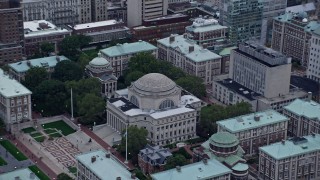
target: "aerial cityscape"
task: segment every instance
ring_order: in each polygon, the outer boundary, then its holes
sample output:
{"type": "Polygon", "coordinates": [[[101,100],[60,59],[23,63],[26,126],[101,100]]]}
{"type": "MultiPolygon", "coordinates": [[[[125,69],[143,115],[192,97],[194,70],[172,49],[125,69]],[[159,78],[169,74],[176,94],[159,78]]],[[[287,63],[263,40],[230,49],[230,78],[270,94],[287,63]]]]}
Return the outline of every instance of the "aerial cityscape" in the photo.
{"type": "Polygon", "coordinates": [[[0,0],[0,180],[320,180],[320,0],[76,0],[0,0]]]}

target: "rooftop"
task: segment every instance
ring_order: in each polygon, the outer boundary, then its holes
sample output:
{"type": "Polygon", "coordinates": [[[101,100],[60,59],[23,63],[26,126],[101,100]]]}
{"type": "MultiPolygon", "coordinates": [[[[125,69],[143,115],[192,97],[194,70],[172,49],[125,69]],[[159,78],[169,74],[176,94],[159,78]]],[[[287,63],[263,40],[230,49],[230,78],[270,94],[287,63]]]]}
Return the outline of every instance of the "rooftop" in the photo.
{"type": "Polygon", "coordinates": [[[194,33],[201,32],[205,32],[217,30],[223,29],[227,29],[228,27],[220,25],[217,20],[214,19],[210,19],[196,18],[191,26],[187,26],[186,29],[187,31],[196,32],[194,33]]]}
{"type": "Polygon", "coordinates": [[[0,94],[5,97],[8,98],[19,96],[32,94],[33,93],[17,81],[15,79],[11,79],[9,76],[5,75],[2,69],[0,69],[0,94]]]}
{"type": "Polygon", "coordinates": [[[132,180],[131,175],[131,173],[123,166],[111,156],[110,158],[106,157],[107,152],[106,152],[102,150],[99,150],[95,151],[90,151],[90,152],[79,155],[76,156],[77,161],[81,162],[81,163],[96,175],[102,180],[110,180],[110,179],[114,180],[118,177],[121,177],[121,180],[132,180]],[[93,163],[92,161],[92,157],[95,157],[96,159],[93,163]]]}
{"type": "Polygon", "coordinates": [[[310,21],[307,13],[303,11],[300,9],[301,10],[297,12],[291,11],[293,12],[286,12],[286,13],[276,17],[273,18],[277,21],[288,23],[304,29],[305,31],[310,32],[311,32],[315,31],[320,28],[320,23],[316,21],[310,21]]]}
{"type": "Polygon", "coordinates": [[[188,40],[182,36],[184,35],[180,35],[174,34],[176,35],[170,35],[172,36],[162,39],[158,40],[157,42],[167,47],[178,50],[179,51],[186,56],[186,57],[195,62],[200,62],[212,60],[221,58],[222,57],[206,49],[204,49],[200,46],[189,40],[188,40]],[[190,52],[190,47],[191,47],[195,48],[191,51],[190,52]],[[170,39],[172,39],[174,40],[170,42],[170,39]]]}
{"type": "Polygon", "coordinates": [[[139,42],[130,43],[118,44],[115,46],[103,49],[100,51],[101,53],[110,57],[114,57],[123,55],[127,55],[141,52],[152,51],[157,49],[158,48],[149,43],[144,41],[137,41],[139,42]]]}
{"type": "Polygon", "coordinates": [[[191,164],[184,166],[181,167],[181,171],[179,172],[176,168],[150,175],[155,180],[184,180],[189,179],[196,180],[194,179],[200,180],[204,180],[212,178],[230,174],[232,171],[227,167],[218,161],[214,159],[209,159],[206,164],[203,162],[199,162],[191,164]]]}
{"type": "Polygon", "coordinates": [[[308,78],[294,75],[291,75],[290,83],[292,87],[300,88],[307,92],[312,92],[313,95],[319,94],[320,88],[319,84],[315,81],[308,78]]]}
{"type": "Polygon", "coordinates": [[[28,71],[31,67],[41,67],[50,68],[55,67],[59,61],[70,60],[64,56],[48,56],[50,57],[46,57],[34,59],[26,60],[14,63],[9,64],[9,67],[13,69],[15,71],[21,73],[28,71]]]}
{"type": "Polygon", "coordinates": [[[74,30],[78,30],[87,29],[93,28],[106,26],[113,25],[120,23],[124,23],[122,22],[121,22],[114,20],[109,20],[105,21],[102,21],[90,23],[78,24],[73,27],[74,30]]]}
{"type": "Polygon", "coordinates": [[[48,21],[44,20],[36,20],[34,21],[30,21],[24,22],[24,35],[26,38],[30,37],[46,35],[62,33],[71,33],[70,31],[64,28],[55,26],[55,25],[48,21]]]}
{"type": "Polygon", "coordinates": [[[231,133],[241,132],[242,131],[256,128],[266,126],[270,124],[278,123],[288,121],[289,119],[285,116],[281,114],[274,110],[268,110],[249,114],[228,119],[219,121],[217,123],[219,126],[231,133]]]}
{"type": "Polygon", "coordinates": [[[151,161],[153,161],[154,165],[165,164],[165,162],[169,156],[172,156],[172,154],[169,149],[160,147],[161,146],[152,146],[148,144],[147,144],[145,148],[139,151],[141,152],[139,153],[142,158],[143,159],[148,162],[151,161]]]}
{"type": "Polygon", "coordinates": [[[218,147],[233,147],[238,145],[239,143],[239,141],[235,135],[228,132],[217,132],[210,137],[209,142],[209,143],[214,145],[218,147]]]}
{"type": "Polygon", "coordinates": [[[124,97],[128,97],[127,94],[123,94],[127,91],[122,91],[122,93],[123,97],[117,98],[113,98],[109,99],[109,102],[122,111],[125,115],[131,116],[144,115],[142,114],[147,115],[155,119],[160,119],[162,118],[176,115],[195,111],[195,109],[190,106],[189,105],[193,103],[201,101],[201,100],[194,96],[190,95],[185,95],[181,97],[180,104],[175,108],[156,111],[155,110],[145,111],[139,108],[124,97]]]}
{"type": "Polygon", "coordinates": [[[262,95],[260,94],[255,92],[249,89],[233,80],[229,78],[216,82],[224,86],[240,95],[251,101],[255,100],[257,98],[254,98],[262,95]]]}
{"type": "Polygon", "coordinates": [[[320,147],[320,135],[318,134],[314,134],[316,135],[312,135],[301,137],[291,138],[283,142],[280,142],[265,146],[259,148],[261,151],[267,154],[273,158],[278,160],[291,157],[309,153],[318,151],[319,153],[320,147]]]}
{"type": "Polygon", "coordinates": [[[295,99],[293,102],[283,108],[299,116],[303,116],[309,119],[315,119],[319,121],[320,121],[320,104],[316,102],[308,100],[295,99]]]}
{"type": "Polygon", "coordinates": [[[15,178],[19,177],[19,180],[21,179],[26,180],[41,180],[28,168],[23,168],[25,169],[20,169],[9,172],[8,172],[1,174],[0,175],[0,180],[15,180],[15,178]]]}
{"type": "Polygon", "coordinates": [[[233,47],[227,47],[222,49],[219,53],[220,56],[227,56],[231,54],[231,50],[236,49],[238,48],[235,46],[231,46],[233,47]]]}
{"type": "Polygon", "coordinates": [[[311,11],[315,11],[316,10],[316,6],[315,6],[314,2],[311,2],[307,3],[299,5],[288,7],[286,7],[286,12],[291,12],[298,13],[302,11],[307,12],[311,11]]]}

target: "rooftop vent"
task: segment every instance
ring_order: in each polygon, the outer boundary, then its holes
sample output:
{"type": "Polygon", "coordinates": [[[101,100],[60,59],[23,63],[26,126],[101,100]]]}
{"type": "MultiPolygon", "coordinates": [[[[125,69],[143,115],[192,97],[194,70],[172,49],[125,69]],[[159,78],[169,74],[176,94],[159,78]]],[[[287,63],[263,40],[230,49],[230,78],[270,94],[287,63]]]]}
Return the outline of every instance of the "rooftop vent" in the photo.
{"type": "Polygon", "coordinates": [[[258,115],[254,115],[254,119],[255,121],[259,121],[260,120],[260,116],[258,115]]]}
{"type": "Polygon", "coordinates": [[[284,139],[280,142],[284,145],[285,144],[285,140],[284,139]]]}
{"type": "Polygon", "coordinates": [[[96,160],[96,157],[94,156],[91,157],[91,161],[93,164],[96,160]]]}
{"type": "Polygon", "coordinates": [[[35,179],[35,173],[31,172],[29,177],[30,177],[31,180],[35,179]]]}
{"type": "Polygon", "coordinates": [[[131,174],[131,179],[136,179],[136,174],[134,173],[131,174]]]}
{"type": "Polygon", "coordinates": [[[306,145],[302,145],[301,148],[303,149],[307,149],[309,147],[306,145]]]}
{"type": "Polygon", "coordinates": [[[121,180],[121,177],[117,177],[116,180],[121,180]]]}
{"type": "Polygon", "coordinates": [[[206,166],[208,164],[208,160],[209,159],[205,158],[204,157],[203,162],[206,166]]]}
{"type": "Polygon", "coordinates": [[[176,170],[179,172],[181,172],[181,167],[180,166],[176,166],[176,170]]]}
{"type": "Polygon", "coordinates": [[[106,153],[105,157],[108,158],[110,158],[110,153],[106,153]]]}

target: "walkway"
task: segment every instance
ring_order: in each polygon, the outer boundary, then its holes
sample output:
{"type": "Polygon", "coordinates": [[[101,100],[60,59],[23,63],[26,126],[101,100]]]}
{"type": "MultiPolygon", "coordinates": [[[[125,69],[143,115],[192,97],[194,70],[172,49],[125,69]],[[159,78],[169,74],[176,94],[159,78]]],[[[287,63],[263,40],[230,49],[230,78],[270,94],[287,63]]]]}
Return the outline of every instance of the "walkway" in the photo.
{"type": "Polygon", "coordinates": [[[127,166],[127,169],[132,170],[135,168],[131,162],[129,160],[128,164],[125,165],[124,162],[125,162],[125,158],[122,157],[120,153],[119,153],[113,148],[104,141],[99,137],[91,131],[91,130],[84,126],[81,126],[81,130],[84,132],[90,137],[94,140],[106,150],[110,151],[116,158],[123,163],[123,165],[127,166]]]}
{"type": "Polygon", "coordinates": [[[28,159],[23,161],[19,161],[8,152],[4,147],[0,145],[0,155],[7,163],[7,165],[1,166],[0,167],[0,173],[3,173],[13,171],[17,169],[26,168],[32,165],[33,165],[32,161],[28,159]]]}
{"type": "Polygon", "coordinates": [[[16,144],[16,147],[22,152],[33,162],[48,176],[51,178],[49,179],[55,179],[57,178],[57,174],[49,168],[47,164],[46,164],[42,161],[42,157],[37,157],[36,154],[32,153],[23,143],[21,143],[19,139],[15,138],[12,136],[8,136],[8,138],[12,143],[16,144]]]}

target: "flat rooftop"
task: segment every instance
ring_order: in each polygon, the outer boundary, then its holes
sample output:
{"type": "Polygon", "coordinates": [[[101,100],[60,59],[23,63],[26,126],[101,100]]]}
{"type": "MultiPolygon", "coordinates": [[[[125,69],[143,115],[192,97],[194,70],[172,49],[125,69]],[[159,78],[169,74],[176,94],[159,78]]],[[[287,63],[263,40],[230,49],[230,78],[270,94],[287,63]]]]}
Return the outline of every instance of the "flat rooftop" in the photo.
{"type": "Polygon", "coordinates": [[[57,63],[60,61],[69,60],[67,57],[63,56],[50,56],[48,57],[41,58],[26,60],[14,63],[9,64],[8,66],[14,70],[15,72],[22,73],[27,71],[32,67],[41,67],[50,68],[55,67],[57,63]],[[56,58],[58,57],[58,59],[56,58]],[[57,60],[59,59],[59,61],[57,60]]]}
{"type": "Polygon", "coordinates": [[[1,68],[0,71],[0,94],[5,97],[8,98],[19,96],[28,95],[33,93],[17,81],[16,80],[11,78],[7,75],[6,76],[1,68]]]}
{"type": "MultiPolygon", "coordinates": [[[[79,155],[76,156],[76,160],[80,162],[92,172],[99,178],[102,180],[114,180],[118,177],[121,177],[121,180],[132,180],[131,175],[131,173],[123,166],[117,161],[111,157],[109,158],[106,157],[107,152],[106,152],[102,150],[98,150],[96,151],[92,151],[79,155]],[[92,157],[95,157],[96,159],[93,163],[92,161],[92,157]]],[[[138,180],[138,178],[135,179],[138,180]]]]}
{"type": "Polygon", "coordinates": [[[15,180],[16,177],[18,177],[22,180],[41,180],[28,168],[23,168],[25,169],[20,169],[13,171],[1,174],[0,175],[0,180],[15,180]]]}
{"type": "Polygon", "coordinates": [[[288,121],[289,119],[285,116],[281,114],[274,110],[268,110],[264,111],[253,113],[224,120],[218,121],[217,120],[217,124],[227,130],[231,133],[233,133],[240,132],[245,130],[254,129],[272,124],[277,123],[288,121]],[[255,120],[255,116],[259,118],[259,120],[255,120]]]}
{"type": "Polygon", "coordinates": [[[108,20],[106,21],[102,21],[90,23],[78,24],[73,27],[74,30],[78,30],[87,29],[99,27],[114,25],[119,23],[123,23],[124,22],[120,22],[115,20],[108,20]]]}
{"type": "MultiPolygon", "coordinates": [[[[127,94],[124,94],[125,91],[121,90],[122,92],[123,97],[109,99],[109,102],[117,108],[121,110],[124,114],[128,116],[147,115],[153,118],[154,119],[159,119],[167,117],[185,113],[190,112],[196,112],[194,111],[196,110],[189,105],[196,102],[200,102],[201,100],[194,96],[190,95],[185,95],[181,96],[180,105],[176,108],[169,109],[156,111],[152,110],[148,111],[144,111],[140,109],[135,105],[125,98],[126,96],[127,98],[127,94]]],[[[115,92],[118,94],[120,93],[115,92]]]]}
{"type": "Polygon", "coordinates": [[[150,51],[157,50],[157,47],[156,47],[151,44],[147,42],[143,41],[140,40],[140,41],[132,43],[116,44],[118,45],[114,46],[100,50],[101,53],[109,57],[113,57],[125,55],[133,54],[141,52],[145,52],[150,51]]]}
{"type": "Polygon", "coordinates": [[[217,81],[217,83],[222,85],[231,90],[242,96],[251,101],[258,99],[255,97],[261,96],[261,94],[257,93],[256,92],[249,89],[233,80],[229,78],[219,81],[217,81]]]}
{"type": "Polygon", "coordinates": [[[310,153],[315,152],[319,152],[320,150],[320,137],[319,133],[314,135],[310,135],[308,136],[291,138],[285,141],[284,142],[284,143],[280,142],[265,146],[259,148],[260,150],[261,151],[267,154],[273,158],[279,160],[287,158],[296,156],[310,153]]]}
{"type": "Polygon", "coordinates": [[[307,92],[312,92],[313,95],[316,95],[320,93],[320,84],[315,81],[308,78],[294,75],[291,75],[291,77],[290,82],[291,86],[302,89],[307,92]]]}
{"type": "Polygon", "coordinates": [[[209,159],[206,164],[202,161],[184,166],[181,167],[181,171],[179,173],[176,168],[161,172],[153,174],[151,176],[153,180],[201,180],[212,179],[216,177],[227,175],[228,175],[233,171],[218,161],[214,159],[209,159]]]}
{"type": "Polygon", "coordinates": [[[212,60],[221,58],[222,57],[212,52],[207,49],[203,49],[202,47],[187,39],[182,36],[184,35],[180,35],[174,34],[176,35],[172,35],[169,37],[158,40],[156,41],[159,43],[167,47],[169,47],[173,49],[177,49],[189,59],[195,62],[200,62],[212,60]],[[192,45],[194,48],[194,50],[190,52],[189,49],[192,45]],[[170,38],[174,38],[175,39],[171,42],[170,43],[170,38]]]}
{"type": "Polygon", "coordinates": [[[44,20],[36,20],[32,21],[23,22],[24,24],[24,35],[26,38],[31,37],[38,36],[51,35],[62,33],[70,33],[72,32],[64,28],[55,26],[55,25],[48,21],[44,20]]]}
{"type": "Polygon", "coordinates": [[[320,120],[320,104],[314,101],[310,100],[308,100],[296,99],[288,105],[283,108],[299,116],[303,116],[309,119],[320,120]]]}

